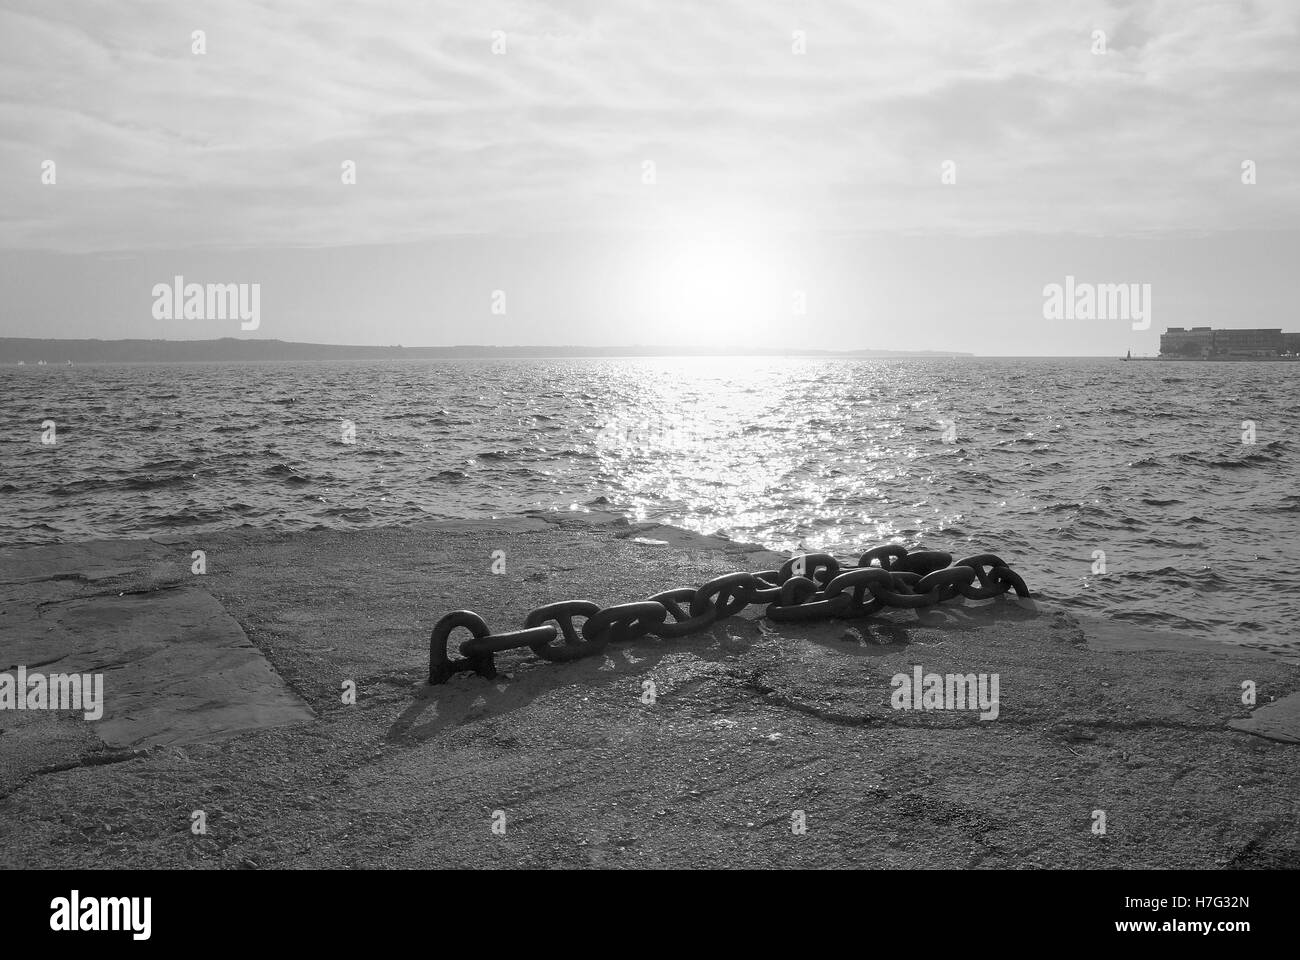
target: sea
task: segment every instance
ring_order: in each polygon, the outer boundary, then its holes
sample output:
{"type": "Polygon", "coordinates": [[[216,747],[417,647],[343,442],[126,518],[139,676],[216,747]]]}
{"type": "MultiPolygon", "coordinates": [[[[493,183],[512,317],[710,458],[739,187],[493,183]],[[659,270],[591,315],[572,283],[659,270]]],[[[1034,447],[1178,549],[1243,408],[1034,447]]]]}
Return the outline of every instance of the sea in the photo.
{"type": "Polygon", "coordinates": [[[1019,570],[1035,593],[1087,614],[1282,652],[1300,650],[1296,621],[1300,574],[1300,363],[1125,362],[1118,359],[939,358],[845,359],[683,357],[33,366],[0,369],[0,543],[44,543],[204,532],[235,527],[357,529],[434,519],[513,516],[529,510],[604,511],[757,543],[779,551],[824,550],[849,559],[885,541],[952,552],[995,552],[1019,570]]]}

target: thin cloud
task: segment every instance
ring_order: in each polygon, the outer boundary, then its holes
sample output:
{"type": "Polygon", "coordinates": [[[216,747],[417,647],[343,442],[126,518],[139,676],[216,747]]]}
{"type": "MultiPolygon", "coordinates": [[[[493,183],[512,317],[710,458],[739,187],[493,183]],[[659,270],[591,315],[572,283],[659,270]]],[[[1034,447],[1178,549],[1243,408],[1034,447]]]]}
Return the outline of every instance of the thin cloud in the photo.
{"type": "Polygon", "coordinates": [[[1291,171],[1300,136],[1294,51],[1300,44],[1300,9],[1291,3],[1157,3],[1134,10],[1120,3],[908,3],[881,11],[836,3],[790,5],[776,2],[579,4],[286,2],[268,6],[245,1],[186,5],[0,4],[0,205],[0,247],[72,252],[377,244],[468,234],[675,228],[713,210],[764,228],[846,232],[980,235],[1023,232],[1134,235],[1291,227],[1300,212],[1300,187],[1291,171]],[[1248,158],[1257,164],[1259,183],[1250,194],[1240,187],[1240,163],[1248,158]],[[940,164],[956,163],[957,186],[940,186],[940,164]],[[45,160],[57,163],[57,187],[39,182],[45,160]],[[206,30],[207,55],[189,52],[195,29],[206,30]],[[339,181],[344,160],[357,162],[356,186],[339,181]],[[651,190],[641,182],[643,162],[653,161],[658,181],[651,190]],[[1107,54],[1091,53],[1096,29],[1106,31],[1107,54]],[[492,54],[493,31],[505,32],[506,54],[492,54]],[[796,28],[806,34],[806,54],[791,52],[796,28]]]}

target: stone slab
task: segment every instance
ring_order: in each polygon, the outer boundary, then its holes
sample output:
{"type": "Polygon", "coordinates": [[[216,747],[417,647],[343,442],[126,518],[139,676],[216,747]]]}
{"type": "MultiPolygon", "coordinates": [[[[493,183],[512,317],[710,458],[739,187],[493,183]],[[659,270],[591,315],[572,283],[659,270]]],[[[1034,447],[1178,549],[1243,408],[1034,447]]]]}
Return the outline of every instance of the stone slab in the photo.
{"type": "Polygon", "coordinates": [[[89,724],[106,745],[117,747],[175,745],[223,738],[237,733],[309,721],[314,713],[276,674],[239,625],[209,593],[196,587],[187,586],[133,594],[88,597],[44,604],[27,630],[8,622],[0,636],[0,662],[44,673],[104,674],[104,716],[89,724]]]}

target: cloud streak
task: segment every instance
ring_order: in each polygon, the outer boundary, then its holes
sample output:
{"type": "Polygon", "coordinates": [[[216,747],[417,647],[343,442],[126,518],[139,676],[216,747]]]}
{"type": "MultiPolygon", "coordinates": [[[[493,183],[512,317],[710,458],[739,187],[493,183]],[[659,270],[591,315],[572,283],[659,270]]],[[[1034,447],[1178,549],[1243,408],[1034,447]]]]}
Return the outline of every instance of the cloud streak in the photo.
{"type": "Polygon", "coordinates": [[[468,234],[597,233],[614,230],[679,230],[709,219],[760,230],[872,233],[1151,235],[1291,227],[1300,213],[1300,186],[1291,168],[1298,153],[1300,9],[1291,3],[1155,3],[1133,12],[1120,3],[907,3],[882,12],[845,3],[679,2],[520,4],[232,2],[177,5],[10,2],[0,6],[1,248],[76,252],[198,248],[239,249],[380,244],[468,234]],[[1259,185],[1242,188],[1239,164],[1249,158],[1259,166],[1259,185]],[[206,31],[207,54],[191,54],[191,32],[206,31]],[[57,163],[57,186],[39,182],[45,160],[57,163]],[[940,165],[955,162],[957,185],[940,185],[940,165]],[[340,183],[344,160],[357,163],[357,185],[340,183]],[[1108,53],[1091,53],[1095,29],[1106,30],[1108,53]],[[792,53],[794,30],[805,31],[807,53],[792,53]],[[643,162],[655,163],[656,185],[642,183],[643,162]],[[493,54],[494,30],[504,32],[505,54],[493,54]]]}

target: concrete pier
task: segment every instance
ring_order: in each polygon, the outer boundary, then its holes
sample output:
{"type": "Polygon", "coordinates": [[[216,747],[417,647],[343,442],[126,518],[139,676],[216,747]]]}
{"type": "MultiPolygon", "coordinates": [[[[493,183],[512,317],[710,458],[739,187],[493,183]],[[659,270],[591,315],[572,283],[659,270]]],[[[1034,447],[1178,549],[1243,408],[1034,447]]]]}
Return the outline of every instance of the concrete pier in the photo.
{"type": "MultiPolygon", "coordinates": [[[[353,532],[274,533],[246,530],[153,540],[0,549],[0,672],[102,673],[105,714],[94,722],[70,711],[0,710],[0,866],[9,867],[662,867],[1300,867],[1300,666],[1272,654],[1074,616],[1049,598],[952,603],[930,612],[891,611],[865,620],[798,624],[768,622],[759,606],[682,640],[640,639],[571,665],[542,662],[527,650],[498,654],[495,681],[464,674],[437,688],[425,685],[429,628],[445,611],[475,609],[497,632],[519,627],[530,608],[567,598],[622,603],[735,570],[771,569],[778,559],[759,548],[598,514],[550,514],[353,532]],[[998,675],[997,719],[964,709],[896,710],[894,676],[923,674],[998,675]],[[204,550],[207,573],[193,574],[192,551],[204,550]],[[496,550],[505,551],[505,574],[490,573],[496,550]],[[1256,705],[1242,704],[1245,682],[1254,683],[1256,705]]],[[[1014,564],[1033,588],[1032,560],[1014,564]]]]}

